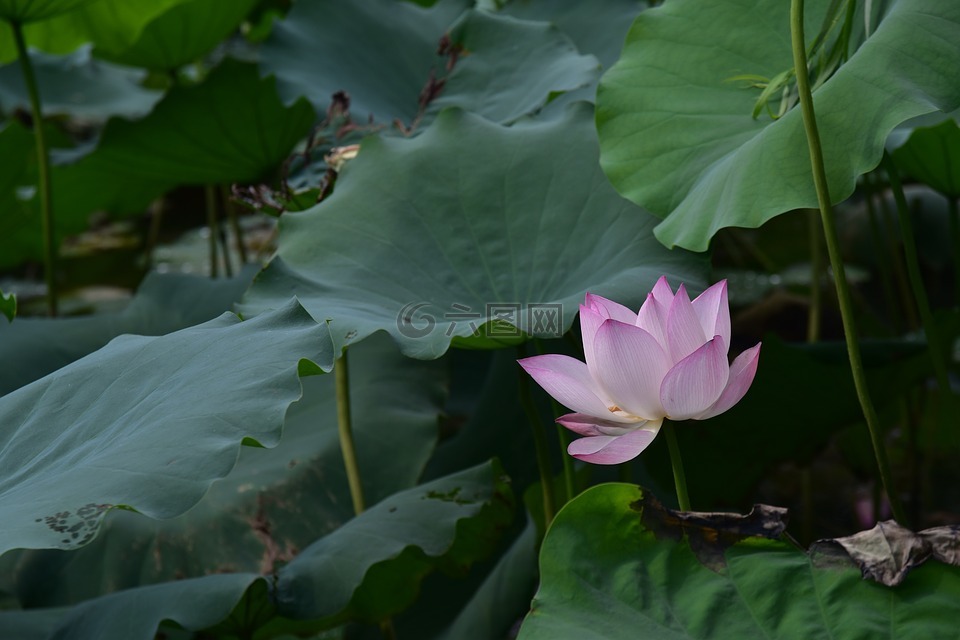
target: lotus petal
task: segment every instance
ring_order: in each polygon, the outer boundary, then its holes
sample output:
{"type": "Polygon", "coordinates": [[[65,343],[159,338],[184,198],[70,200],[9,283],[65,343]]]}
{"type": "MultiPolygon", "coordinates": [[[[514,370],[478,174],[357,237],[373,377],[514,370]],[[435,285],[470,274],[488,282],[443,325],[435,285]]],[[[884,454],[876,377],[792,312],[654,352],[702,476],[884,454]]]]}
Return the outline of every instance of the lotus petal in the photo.
{"type": "Polygon", "coordinates": [[[598,380],[604,391],[618,408],[645,419],[663,418],[664,412],[660,402],[660,385],[671,364],[667,355],[653,336],[640,327],[607,319],[596,332],[594,348],[598,380]]]}

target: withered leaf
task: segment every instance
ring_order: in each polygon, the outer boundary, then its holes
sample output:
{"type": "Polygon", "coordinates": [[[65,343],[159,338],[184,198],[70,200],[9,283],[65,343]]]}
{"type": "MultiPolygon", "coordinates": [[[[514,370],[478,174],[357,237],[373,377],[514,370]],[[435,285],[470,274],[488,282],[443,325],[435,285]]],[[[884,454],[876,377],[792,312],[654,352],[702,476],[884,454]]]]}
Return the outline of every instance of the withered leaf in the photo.
{"type": "Polygon", "coordinates": [[[945,526],[928,529],[916,533],[891,520],[877,523],[872,529],[843,538],[819,540],[812,545],[810,550],[816,564],[822,558],[835,557],[839,547],[860,568],[863,577],[890,586],[899,585],[911,570],[931,557],[942,562],[960,567],[960,525],[945,526]]]}
{"type": "Polygon", "coordinates": [[[631,508],[640,513],[643,525],[657,537],[678,540],[686,536],[692,550],[703,565],[717,572],[726,566],[724,555],[725,550],[739,541],[751,537],[778,539],[787,527],[788,509],[756,503],[747,515],[724,512],[689,512],[675,511],[665,507],[650,493],[645,491],[642,499],[631,504],[631,508]]]}

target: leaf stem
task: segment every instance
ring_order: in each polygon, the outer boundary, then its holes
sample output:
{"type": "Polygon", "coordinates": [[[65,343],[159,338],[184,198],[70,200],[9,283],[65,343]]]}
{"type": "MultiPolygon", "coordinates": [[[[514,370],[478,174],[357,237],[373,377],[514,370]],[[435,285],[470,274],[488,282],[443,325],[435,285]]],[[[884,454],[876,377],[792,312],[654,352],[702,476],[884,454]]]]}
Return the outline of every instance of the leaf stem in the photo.
{"type": "Polygon", "coordinates": [[[824,269],[824,261],[816,209],[807,209],[811,264],[810,302],[808,311],[807,342],[812,343],[819,341],[821,330],[821,312],[822,302],[821,279],[824,269]]]}
{"type": "Polygon", "coordinates": [[[905,519],[899,497],[893,487],[889,463],[879,427],[879,421],[869,393],[859,347],[850,292],[847,284],[838,236],[833,215],[822,151],[815,115],[812,94],[810,89],[804,41],[803,20],[803,0],[791,0],[791,35],[792,49],[803,121],[810,154],[812,171],[829,255],[832,266],[850,363],[857,395],[868,427],[880,475],[896,520],[903,523],[905,519]]]}
{"type": "MultiPolygon", "coordinates": [[[[565,494],[565,498],[561,501],[560,506],[571,500],[578,495],[574,464],[574,459],[570,456],[565,454],[572,439],[569,430],[559,424],[556,425],[558,438],[562,454],[561,455],[564,481],[565,494]]],[[[564,414],[565,412],[559,403],[551,397],[550,400],[554,418],[557,418],[564,414]]],[[[546,353],[540,339],[536,339],[535,342],[538,354],[542,355],[546,353]]]]}
{"type": "Polygon", "coordinates": [[[205,204],[209,237],[208,241],[210,258],[210,275],[212,279],[218,278],[218,226],[216,206],[216,199],[214,187],[209,184],[205,186],[205,204]]]}
{"type": "Polygon", "coordinates": [[[249,262],[242,226],[240,224],[236,205],[231,199],[229,190],[225,185],[221,185],[220,196],[235,238],[236,247],[239,257],[241,267],[249,262]]]}
{"type": "MultiPolygon", "coordinates": [[[[549,527],[556,512],[553,485],[553,476],[547,444],[540,418],[533,401],[530,389],[530,384],[525,373],[519,373],[519,398],[533,433],[534,444],[541,481],[545,526],[549,527]]],[[[520,358],[525,356],[524,349],[518,345],[518,354],[520,358]]]]}
{"type": "Polygon", "coordinates": [[[38,88],[33,68],[27,49],[21,23],[11,21],[18,57],[29,98],[38,166],[38,171],[44,252],[45,276],[48,315],[55,318],[58,314],[58,300],[56,279],[57,253],[55,245],[55,224],[52,207],[52,193],[50,175],[49,154],[44,132],[42,110],[38,88]]]}
{"type": "Polygon", "coordinates": [[[676,437],[673,424],[666,420],[664,420],[661,430],[665,432],[670,456],[679,506],[681,511],[690,511],[691,509],[684,469],[679,447],[676,437]]]}
{"type": "Polygon", "coordinates": [[[947,196],[948,202],[948,225],[950,233],[953,253],[955,304],[960,304],[960,211],[958,211],[958,198],[952,196],[947,196]]]}
{"type": "Polygon", "coordinates": [[[889,183],[894,196],[901,232],[908,276],[926,337],[934,371],[941,393],[950,394],[950,388],[947,367],[926,289],[921,274],[912,223],[898,171],[890,155],[884,150],[882,163],[887,174],[889,183]]]}
{"type": "Polygon", "coordinates": [[[347,352],[345,350],[337,360],[334,368],[337,406],[339,440],[343,457],[353,505],[354,512],[357,516],[365,510],[365,504],[362,485],[353,437],[350,406],[349,379],[347,352]]]}

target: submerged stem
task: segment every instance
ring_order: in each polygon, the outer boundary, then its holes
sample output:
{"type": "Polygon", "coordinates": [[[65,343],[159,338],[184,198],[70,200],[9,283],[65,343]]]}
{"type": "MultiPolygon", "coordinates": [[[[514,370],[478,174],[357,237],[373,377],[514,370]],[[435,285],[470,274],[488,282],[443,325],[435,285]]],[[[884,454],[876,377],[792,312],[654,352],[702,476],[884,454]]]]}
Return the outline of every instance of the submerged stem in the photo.
{"type": "Polygon", "coordinates": [[[897,210],[906,261],[907,270],[911,288],[919,311],[935,374],[941,393],[948,394],[950,390],[947,367],[926,289],[920,271],[920,267],[913,230],[907,203],[897,169],[888,153],[884,152],[883,163],[894,198],[897,210]]]}
{"type": "Polygon", "coordinates": [[[673,424],[666,420],[664,420],[661,430],[665,432],[670,456],[679,506],[681,511],[690,511],[691,509],[683,464],[678,443],[676,437],[673,424]]]}
{"type": "Polygon", "coordinates": [[[56,279],[56,271],[57,253],[55,245],[55,221],[53,216],[49,158],[49,152],[45,137],[41,104],[38,88],[32,64],[27,49],[21,23],[10,21],[18,57],[29,98],[38,166],[38,184],[40,199],[44,253],[45,278],[48,315],[54,317],[58,315],[58,301],[56,279]]]}
{"type": "MultiPolygon", "coordinates": [[[[533,433],[534,443],[541,480],[542,494],[545,525],[549,526],[556,512],[553,485],[553,476],[548,448],[539,415],[533,402],[529,382],[525,373],[520,373],[519,380],[519,398],[533,433]]],[[[523,349],[518,347],[519,357],[524,357],[523,349]]]]}
{"type": "Polygon", "coordinates": [[[808,144],[812,170],[828,252],[834,273],[835,282],[850,363],[857,395],[868,427],[880,475],[896,520],[904,524],[905,520],[899,497],[893,486],[887,455],[880,432],[878,417],[869,394],[858,341],[850,292],[848,286],[832,209],[820,139],[817,127],[812,96],[808,78],[803,26],[803,0],[791,0],[791,37],[793,56],[803,120],[808,144]]]}
{"type": "Polygon", "coordinates": [[[337,407],[339,439],[355,514],[358,515],[365,510],[365,504],[362,485],[353,437],[350,406],[349,379],[347,352],[345,351],[336,361],[334,369],[337,407]]]}
{"type": "Polygon", "coordinates": [[[206,185],[204,193],[205,195],[205,204],[209,236],[208,242],[210,265],[210,276],[215,280],[218,276],[218,226],[216,206],[216,197],[213,185],[206,185]]]}
{"type": "Polygon", "coordinates": [[[819,341],[821,329],[821,312],[822,302],[821,279],[824,269],[823,253],[821,246],[818,220],[816,210],[811,209],[807,210],[811,264],[810,302],[808,315],[807,336],[807,343],[819,341]]]}

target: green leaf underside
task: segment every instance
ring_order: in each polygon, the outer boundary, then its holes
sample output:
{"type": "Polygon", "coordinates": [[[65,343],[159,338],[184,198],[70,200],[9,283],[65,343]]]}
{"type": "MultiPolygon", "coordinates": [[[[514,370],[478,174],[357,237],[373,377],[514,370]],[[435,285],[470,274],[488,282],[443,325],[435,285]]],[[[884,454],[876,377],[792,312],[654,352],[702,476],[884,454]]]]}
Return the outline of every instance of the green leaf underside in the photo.
{"type": "Polygon", "coordinates": [[[99,56],[125,65],[163,71],[173,70],[199,59],[235,30],[257,2],[254,0],[192,0],[172,7],[145,26],[136,41],[124,48],[100,46],[95,52],[99,56]]]}
{"type": "Polygon", "coordinates": [[[701,564],[686,542],[656,537],[642,525],[640,514],[632,507],[643,495],[638,486],[608,483],[586,491],[560,511],[545,539],[540,553],[541,585],[521,630],[520,640],[710,639],[767,638],[885,638],[950,637],[955,631],[954,621],[960,612],[960,568],[929,561],[913,571],[899,588],[893,589],[862,579],[859,571],[850,562],[829,566],[813,560],[804,552],[782,542],[749,538],[726,550],[726,567],[715,573],[701,564]]]}
{"type": "Polygon", "coordinates": [[[0,19],[21,24],[43,20],[62,14],[70,12],[86,4],[89,4],[95,0],[0,0],[0,19]]]}
{"type": "Polygon", "coordinates": [[[950,198],[960,198],[960,128],[955,120],[951,118],[936,126],[915,129],[906,143],[893,152],[894,162],[898,169],[910,176],[921,181],[950,198]]]}
{"type": "Polygon", "coordinates": [[[198,502],[213,480],[225,476],[235,465],[240,442],[247,436],[268,447],[277,443],[285,411],[302,394],[296,364],[304,357],[329,370],[333,363],[327,328],[316,324],[293,302],[254,321],[240,323],[233,314],[159,338],[122,336],[100,350],[0,399],[0,530],[1,552],[17,548],[76,548],[94,537],[104,514],[110,507],[127,505],[152,518],[169,518],[180,514],[198,502]]]}
{"type": "MultiPolygon", "coordinates": [[[[171,8],[191,0],[46,0],[42,2],[31,0],[3,0],[7,6],[18,5],[33,5],[32,11],[43,8],[43,18],[25,23],[24,32],[28,47],[55,54],[69,54],[85,43],[93,43],[99,47],[111,50],[122,50],[136,41],[145,26],[171,8]],[[50,12],[46,8],[55,8],[57,13],[50,12]]],[[[0,19],[0,63],[10,62],[17,58],[11,31],[7,23],[0,19]]]]}
{"type": "MultiPolygon", "coordinates": [[[[598,93],[597,121],[604,169],[621,194],[666,218],[655,231],[664,244],[703,251],[718,229],[730,226],[756,227],[780,213],[817,204],[799,108],[776,120],[751,118],[756,93],[729,79],[746,74],[771,77],[792,66],[787,3],[774,3],[760,14],[748,0],[727,0],[707,4],[681,0],[641,13],[629,34],[622,58],[602,79],[598,93]]],[[[955,69],[960,67],[960,50],[952,44],[960,27],[960,5],[932,0],[897,0],[871,36],[813,96],[833,202],[841,201],[852,193],[857,176],[877,166],[885,138],[896,125],[912,117],[937,110],[950,111],[960,106],[960,86],[954,81],[955,69]]],[[[811,2],[806,14],[808,40],[816,35],[826,2],[811,2]]]]}
{"type": "Polygon", "coordinates": [[[295,294],[317,320],[329,319],[336,345],[360,339],[379,329],[389,331],[409,357],[436,358],[446,351],[455,337],[465,346],[490,346],[523,338],[514,326],[528,334],[554,337],[569,328],[586,292],[598,293],[637,309],[658,277],[665,273],[675,286],[685,281],[696,289],[703,283],[703,257],[665,249],[652,236],[653,218],[617,195],[599,170],[591,106],[579,102],[562,120],[502,127],[458,110],[444,110],[431,127],[415,139],[366,139],[357,158],[343,170],[333,195],[314,209],[282,217],[278,254],[252,287],[241,307],[244,313],[261,311],[295,294]],[[470,338],[482,324],[496,317],[498,311],[512,312],[511,325],[499,325],[483,338],[470,338]],[[431,186],[424,190],[420,176],[432,175],[431,186]],[[413,314],[409,325],[397,324],[408,311],[413,314]]]}

